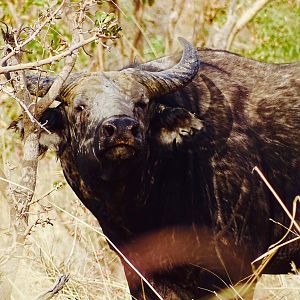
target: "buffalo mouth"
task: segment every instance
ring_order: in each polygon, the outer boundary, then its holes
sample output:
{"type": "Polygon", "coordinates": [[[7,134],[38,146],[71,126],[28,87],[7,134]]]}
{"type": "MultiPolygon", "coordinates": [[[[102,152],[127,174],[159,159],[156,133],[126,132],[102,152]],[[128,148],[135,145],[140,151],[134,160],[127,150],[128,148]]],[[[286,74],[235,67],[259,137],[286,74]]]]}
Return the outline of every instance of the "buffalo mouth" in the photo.
{"type": "Polygon", "coordinates": [[[106,148],[101,151],[101,156],[107,159],[114,160],[124,160],[129,159],[133,157],[137,154],[138,150],[137,148],[131,145],[125,144],[121,143],[123,144],[119,144],[111,146],[106,148]]]}

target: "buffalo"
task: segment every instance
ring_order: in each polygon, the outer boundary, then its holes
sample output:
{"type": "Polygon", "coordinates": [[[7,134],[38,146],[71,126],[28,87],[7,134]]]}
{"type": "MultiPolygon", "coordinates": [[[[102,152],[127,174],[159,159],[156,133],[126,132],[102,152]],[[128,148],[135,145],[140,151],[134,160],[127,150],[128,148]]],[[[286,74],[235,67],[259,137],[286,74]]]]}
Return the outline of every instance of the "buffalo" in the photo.
{"type": "MultiPolygon", "coordinates": [[[[181,37],[184,52],[143,63],[135,63],[117,71],[89,73],[74,73],[68,78],[58,99],[60,105],[46,110],[41,119],[51,134],[42,131],[40,138],[41,152],[54,147],[60,160],[66,179],[81,201],[98,219],[104,232],[127,256],[133,263],[150,281],[164,299],[199,299],[206,290],[215,290],[232,281],[238,281],[251,272],[250,262],[285,234],[286,229],[278,223],[288,227],[291,222],[262,181],[252,171],[255,166],[260,168],[284,200],[286,207],[291,211],[293,200],[299,193],[300,157],[300,63],[269,64],[256,61],[225,51],[195,48],[181,37]]],[[[265,272],[289,272],[291,260],[300,263],[300,243],[294,242],[280,249],[265,268],[265,272]]],[[[30,93],[43,97],[56,77],[27,74],[27,82],[30,93]]],[[[158,299],[149,289],[141,292],[135,274],[124,264],[127,276],[133,296],[141,300],[145,291],[149,299],[158,299]]],[[[299,211],[295,218],[300,220],[299,211]]],[[[292,232],[287,238],[294,237],[292,232]]]]}

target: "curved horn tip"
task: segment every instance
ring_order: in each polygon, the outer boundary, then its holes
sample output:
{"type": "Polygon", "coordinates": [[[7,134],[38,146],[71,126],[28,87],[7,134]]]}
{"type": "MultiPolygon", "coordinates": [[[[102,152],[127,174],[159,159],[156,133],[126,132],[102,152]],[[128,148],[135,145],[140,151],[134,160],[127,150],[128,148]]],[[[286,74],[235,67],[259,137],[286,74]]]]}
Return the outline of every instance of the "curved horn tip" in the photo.
{"type": "Polygon", "coordinates": [[[184,38],[183,37],[179,37],[177,38],[180,43],[183,47],[189,49],[187,50],[192,50],[196,52],[197,52],[196,46],[195,48],[194,45],[184,38]]]}
{"type": "Polygon", "coordinates": [[[177,38],[181,45],[183,46],[187,45],[191,45],[192,46],[190,42],[188,42],[185,38],[181,37],[179,37],[177,38]]]}
{"type": "Polygon", "coordinates": [[[190,52],[197,57],[198,63],[198,67],[200,63],[200,60],[197,49],[195,46],[184,38],[183,37],[179,37],[177,38],[180,43],[183,47],[183,51],[186,52],[190,52]]]}
{"type": "Polygon", "coordinates": [[[155,97],[171,93],[176,91],[180,88],[185,86],[192,81],[198,72],[199,68],[201,62],[199,57],[198,50],[190,43],[185,39],[179,36],[178,41],[183,45],[183,50],[181,58],[179,62],[175,65],[165,70],[159,71],[151,71],[135,70],[131,71],[139,82],[146,86],[149,93],[150,97],[155,97]]]}

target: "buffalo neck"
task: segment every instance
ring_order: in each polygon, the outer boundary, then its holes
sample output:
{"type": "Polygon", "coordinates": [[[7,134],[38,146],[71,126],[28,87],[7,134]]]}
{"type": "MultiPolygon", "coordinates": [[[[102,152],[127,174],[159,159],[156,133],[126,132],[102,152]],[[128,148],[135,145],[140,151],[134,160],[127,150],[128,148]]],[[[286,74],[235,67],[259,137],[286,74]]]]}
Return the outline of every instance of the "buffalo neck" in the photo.
{"type": "Polygon", "coordinates": [[[100,223],[104,232],[117,243],[120,243],[136,233],[138,231],[145,231],[145,219],[144,198],[140,191],[142,190],[141,185],[145,183],[146,153],[141,156],[139,160],[126,163],[119,165],[119,170],[114,170],[122,175],[116,175],[115,178],[103,179],[103,174],[101,170],[102,165],[93,159],[89,160],[85,157],[82,161],[74,156],[73,152],[68,148],[60,157],[61,164],[67,181],[85,206],[91,211],[100,223]],[[126,171],[121,169],[126,167],[126,171]]]}

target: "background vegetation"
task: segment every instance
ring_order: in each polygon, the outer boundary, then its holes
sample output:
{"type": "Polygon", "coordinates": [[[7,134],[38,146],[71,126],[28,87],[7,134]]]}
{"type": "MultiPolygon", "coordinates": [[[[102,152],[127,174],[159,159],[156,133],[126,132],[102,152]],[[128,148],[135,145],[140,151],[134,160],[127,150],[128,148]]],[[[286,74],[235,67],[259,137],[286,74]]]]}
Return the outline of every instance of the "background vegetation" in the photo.
{"type": "MultiPolygon", "coordinates": [[[[74,71],[83,70],[89,71],[118,69],[134,60],[144,61],[177,51],[178,45],[176,37],[182,36],[201,47],[223,48],[257,60],[276,63],[286,63],[300,60],[300,0],[257,1],[245,0],[234,1],[226,0],[164,0],[135,0],[103,1],[91,1],[94,5],[90,12],[90,18],[95,25],[114,24],[107,32],[108,35],[116,33],[122,28],[119,39],[103,39],[102,43],[93,42],[80,51],[74,71]],[[257,2],[265,2],[257,14],[238,30],[229,44],[228,39],[238,21],[257,2]]],[[[52,285],[60,274],[70,274],[69,280],[61,292],[56,295],[56,299],[125,299],[129,294],[118,258],[109,249],[100,233],[95,232],[95,228],[99,230],[97,222],[81,204],[65,182],[60,167],[55,158],[55,154],[49,151],[39,164],[37,186],[34,198],[35,203],[30,210],[30,223],[34,226],[27,240],[25,250],[21,257],[15,255],[16,240],[10,229],[10,211],[4,191],[7,187],[7,183],[0,179],[0,299],[35,299],[52,285]],[[19,268],[17,274],[10,276],[14,271],[7,269],[7,260],[15,260],[14,266],[19,268]],[[8,285],[13,290],[5,295],[8,285]]],[[[0,178],[8,177],[17,181],[20,173],[20,162],[23,152],[22,144],[17,134],[7,130],[8,124],[20,114],[21,110],[17,103],[6,94],[0,91],[0,178]]],[[[24,60],[30,62],[54,55],[63,49],[72,37],[68,15],[68,7],[77,5],[79,1],[68,0],[65,5],[65,14],[48,26],[34,39],[27,45],[24,60]]],[[[32,27],[56,1],[50,0],[2,0],[0,4],[0,20],[11,27],[23,26],[25,36],[27,33],[26,28],[32,27]]],[[[64,60],[42,67],[51,72],[56,72],[62,69],[64,60]]],[[[5,77],[0,77],[1,84],[5,82],[5,77]]],[[[4,46],[4,41],[0,40],[0,47],[4,46]]],[[[5,31],[5,24],[0,26],[5,31]]]]}

